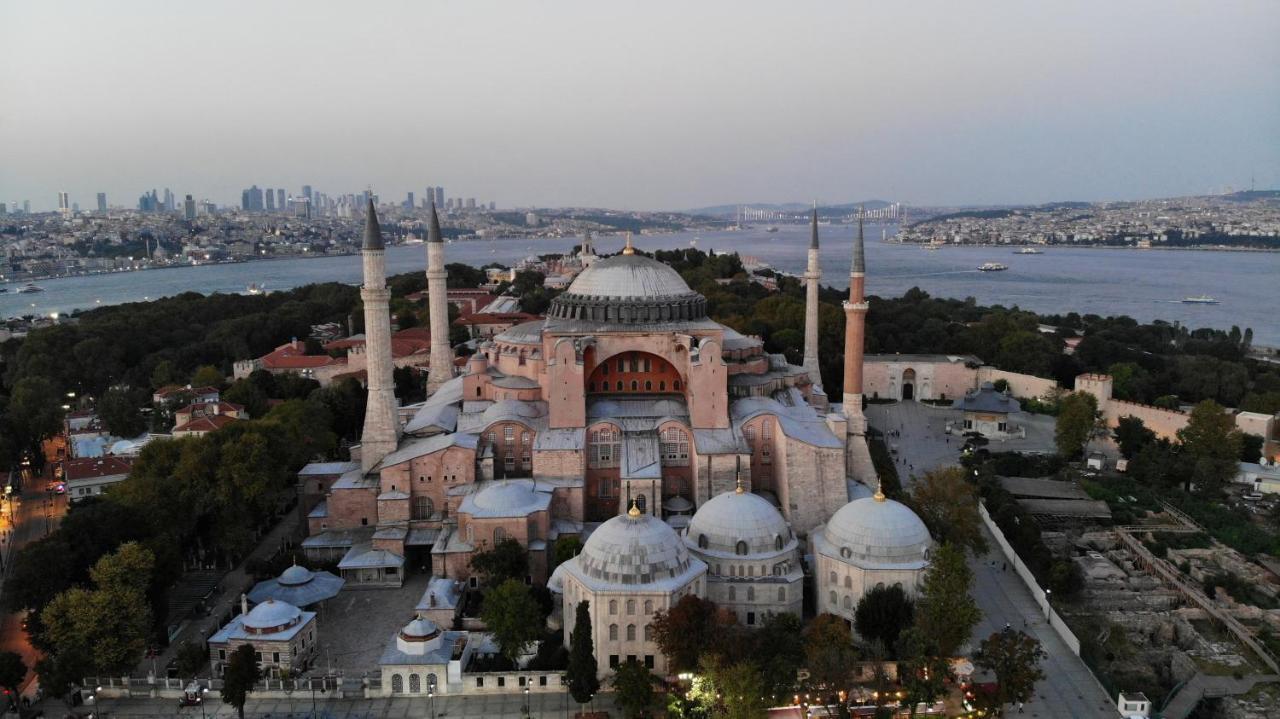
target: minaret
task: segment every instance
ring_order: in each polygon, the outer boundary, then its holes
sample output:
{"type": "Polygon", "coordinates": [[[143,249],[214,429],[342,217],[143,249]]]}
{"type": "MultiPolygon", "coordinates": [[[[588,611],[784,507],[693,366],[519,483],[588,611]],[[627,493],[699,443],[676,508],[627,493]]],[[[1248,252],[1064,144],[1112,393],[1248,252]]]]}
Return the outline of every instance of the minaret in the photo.
{"type": "Polygon", "coordinates": [[[865,433],[867,424],[862,409],[864,339],[865,335],[865,317],[869,307],[865,299],[865,270],[863,210],[859,207],[858,220],[858,233],[854,245],[851,271],[849,300],[843,304],[846,319],[843,392],[843,405],[850,441],[856,434],[860,439],[865,433]]]}
{"type": "Polygon", "coordinates": [[[444,266],[444,249],[436,207],[432,201],[427,241],[427,267],[428,299],[431,346],[427,394],[432,394],[443,384],[453,377],[453,363],[454,355],[449,342],[447,291],[447,273],[444,266]]]}
{"type": "Polygon", "coordinates": [[[806,283],[806,301],[803,367],[814,385],[820,387],[822,383],[818,355],[819,305],[819,290],[821,275],[819,264],[819,248],[818,217],[815,201],[811,223],[811,239],[808,251],[808,264],[804,276],[806,283]]]}
{"type": "Polygon", "coordinates": [[[397,447],[400,428],[396,416],[398,403],[394,394],[393,365],[390,332],[389,290],[385,282],[385,250],[374,205],[371,197],[367,203],[367,218],[362,250],[364,284],[360,292],[364,309],[366,370],[367,374],[367,402],[360,451],[362,470],[368,472],[397,447]]]}

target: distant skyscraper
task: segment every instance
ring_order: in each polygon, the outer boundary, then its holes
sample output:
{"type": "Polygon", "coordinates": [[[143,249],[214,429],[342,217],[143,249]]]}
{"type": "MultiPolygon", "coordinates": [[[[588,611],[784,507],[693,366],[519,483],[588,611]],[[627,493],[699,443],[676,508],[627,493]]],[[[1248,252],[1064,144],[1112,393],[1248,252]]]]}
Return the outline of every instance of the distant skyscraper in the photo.
{"type": "Polygon", "coordinates": [[[107,209],[107,203],[106,194],[100,191],[97,195],[97,208],[99,213],[106,213],[107,209]]]}
{"type": "Polygon", "coordinates": [[[304,185],[302,188],[302,196],[311,201],[312,195],[312,187],[309,185],[304,185]]]}
{"type": "Polygon", "coordinates": [[[282,188],[275,189],[276,199],[276,204],[278,209],[282,210],[286,209],[286,191],[282,188]]]}
{"type": "Polygon", "coordinates": [[[435,200],[436,207],[445,207],[445,201],[444,188],[441,186],[436,186],[434,190],[435,200]]]}
{"type": "Polygon", "coordinates": [[[194,220],[196,215],[196,204],[191,194],[187,194],[185,197],[184,206],[184,214],[186,221],[194,220]]]}
{"type": "Polygon", "coordinates": [[[276,208],[275,197],[274,193],[268,189],[265,193],[265,209],[269,212],[274,212],[276,208]]]}
{"type": "Polygon", "coordinates": [[[0,217],[7,216],[8,212],[6,203],[0,202],[0,217]]]}
{"type": "Polygon", "coordinates": [[[173,212],[176,208],[176,198],[169,188],[165,188],[163,205],[166,212],[173,212]]]}
{"type": "Polygon", "coordinates": [[[30,214],[30,200],[24,200],[22,204],[22,210],[24,214],[30,214]]]}
{"type": "Polygon", "coordinates": [[[71,212],[69,197],[68,193],[64,191],[60,191],[58,194],[58,211],[65,216],[69,215],[71,212]]]}
{"type": "Polygon", "coordinates": [[[261,212],[264,208],[264,203],[263,190],[254,185],[242,193],[242,209],[253,212],[261,212]]]}
{"type": "Polygon", "coordinates": [[[488,209],[492,211],[497,209],[496,208],[496,202],[494,201],[490,201],[489,203],[489,207],[488,209]]]}
{"type": "Polygon", "coordinates": [[[412,209],[415,207],[414,194],[412,191],[408,191],[404,207],[407,209],[412,209]]]}
{"type": "Polygon", "coordinates": [[[470,198],[467,198],[466,203],[466,209],[470,210],[474,210],[476,207],[476,201],[474,197],[470,198]]]}

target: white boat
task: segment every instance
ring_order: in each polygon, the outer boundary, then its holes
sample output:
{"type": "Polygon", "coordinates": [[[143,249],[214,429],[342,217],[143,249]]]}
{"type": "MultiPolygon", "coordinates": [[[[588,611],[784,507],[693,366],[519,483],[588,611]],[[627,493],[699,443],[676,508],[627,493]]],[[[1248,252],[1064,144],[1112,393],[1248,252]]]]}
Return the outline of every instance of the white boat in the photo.
{"type": "Polygon", "coordinates": [[[32,283],[28,283],[17,290],[17,292],[25,294],[28,293],[34,293],[43,292],[44,289],[32,283]]]}
{"type": "Polygon", "coordinates": [[[987,262],[977,267],[977,270],[985,272],[1004,271],[1009,269],[1008,266],[1000,263],[992,262],[987,262]]]}
{"type": "Polygon", "coordinates": [[[1015,252],[1014,254],[1025,255],[1037,255],[1044,254],[1043,250],[1038,249],[1033,247],[1023,247],[1015,252]]]}
{"type": "Polygon", "coordinates": [[[245,295],[261,295],[266,293],[265,285],[260,285],[256,283],[251,283],[246,289],[245,295]]]}
{"type": "Polygon", "coordinates": [[[1192,296],[1184,297],[1180,302],[1187,304],[1219,304],[1219,300],[1206,295],[1201,295],[1197,296],[1192,296]]]}

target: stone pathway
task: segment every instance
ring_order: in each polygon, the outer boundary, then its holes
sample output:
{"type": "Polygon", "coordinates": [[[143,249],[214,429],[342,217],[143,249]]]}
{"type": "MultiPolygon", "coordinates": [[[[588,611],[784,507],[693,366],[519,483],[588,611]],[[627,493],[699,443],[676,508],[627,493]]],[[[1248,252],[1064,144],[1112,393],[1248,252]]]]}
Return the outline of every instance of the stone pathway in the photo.
{"type": "Polygon", "coordinates": [[[1161,713],[1164,719],[1186,719],[1203,698],[1230,696],[1245,694],[1252,690],[1255,684],[1280,681],[1280,675],[1249,675],[1239,679],[1229,676],[1215,676],[1199,673],[1180,688],[1178,692],[1161,713]]]}

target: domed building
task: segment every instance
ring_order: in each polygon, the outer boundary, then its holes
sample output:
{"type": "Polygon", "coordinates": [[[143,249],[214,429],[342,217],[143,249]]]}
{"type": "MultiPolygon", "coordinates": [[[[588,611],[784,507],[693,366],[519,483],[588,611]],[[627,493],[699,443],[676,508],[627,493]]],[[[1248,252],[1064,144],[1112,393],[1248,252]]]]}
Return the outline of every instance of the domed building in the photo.
{"type": "Polygon", "coordinates": [[[249,601],[260,604],[270,600],[287,603],[299,607],[307,607],[318,604],[337,595],[345,583],[343,579],[326,571],[313,572],[305,567],[295,564],[285,569],[277,578],[258,582],[247,594],[249,601]]]}
{"type": "Polygon", "coordinates": [[[470,635],[464,631],[444,631],[432,620],[419,617],[410,621],[390,640],[379,661],[382,695],[387,697],[408,695],[433,696],[455,693],[462,690],[462,671],[471,653],[470,635]]]}
{"type": "Polygon", "coordinates": [[[740,624],[750,627],[762,625],[765,615],[788,613],[801,617],[803,604],[803,575],[800,544],[779,511],[763,497],[747,492],[740,485],[735,491],[719,495],[702,505],[693,516],[684,535],[684,542],[690,553],[708,566],[705,598],[736,614],[740,624]]]}
{"type": "Polygon", "coordinates": [[[889,499],[878,489],[874,496],[861,498],[845,505],[825,524],[811,535],[817,590],[817,611],[836,614],[852,622],[857,604],[866,593],[877,586],[900,585],[910,597],[916,595],[929,562],[933,542],[925,524],[911,509],[896,501],[889,499]]]}
{"type": "Polygon", "coordinates": [[[588,538],[580,553],[557,568],[548,586],[562,596],[562,612],[566,642],[576,623],[576,606],[583,600],[589,601],[594,647],[601,674],[606,674],[623,662],[635,659],[661,675],[666,671],[666,659],[653,641],[651,625],[655,613],[668,610],[686,595],[705,596],[706,563],[691,554],[675,530],[652,514],[641,511],[633,504],[627,514],[615,517],[599,526],[588,538]]]}
{"type": "Polygon", "coordinates": [[[247,598],[242,596],[241,613],[209,638],[208,643],[214,673],[220,676],[231,653],[244,643],[254,646],[259,665],[267,677],[276,677],[284,670],[293,673],[307,668],[315,658],[317,651],[316,613],[302,610],[286,602],[268,599],[249,610],[247,598]]]}

